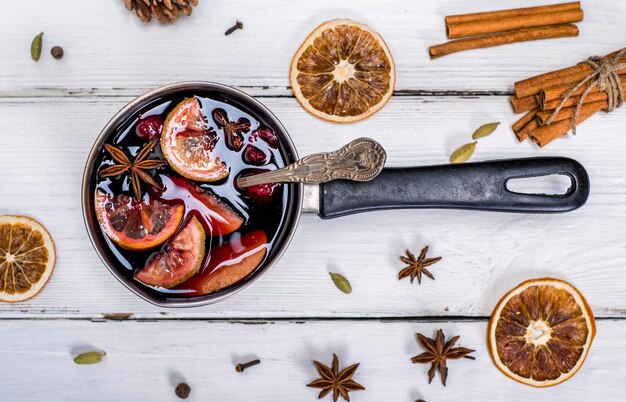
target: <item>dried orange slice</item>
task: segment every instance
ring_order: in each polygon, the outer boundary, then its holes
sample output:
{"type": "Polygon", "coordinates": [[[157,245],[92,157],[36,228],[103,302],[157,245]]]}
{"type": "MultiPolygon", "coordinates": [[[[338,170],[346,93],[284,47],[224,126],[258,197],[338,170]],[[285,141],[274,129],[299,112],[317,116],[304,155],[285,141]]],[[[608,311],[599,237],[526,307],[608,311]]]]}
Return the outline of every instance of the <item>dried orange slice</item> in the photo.
{"type": "Polygon", "coordinates": [[[595,335],[595,320],[592,312],[582,294],[572,285],[564,281],[551,278],[543,278],[525,281],[504,296],[497,305],[490,319],[488,331],[488,345],[494,363],[508,377],[525,384],[538,387],[544,387],[556,385],[572,377],[582,366],[595,335]]]}
{"type": "Polygon", "coordinates": [[[305,109],[312,114],[325,120],[341,123],[348,123],[365,119],[380,110],[391,97],[395,84],[395,66],[391,53],[381,36],[365,25],[346,19],[325,22],[313,31],[302,44],[292,59],[290,75],[290,83],[296,97],[305,109]]]}
{"type": "Polygon", "coordinates": [[[216,153],[215,146],[218,140],[216,133],[211,131],[202,110],[199,100],[195,96],[181,101],[169,114],[164,123],[161,135],[161,149],[165,158],[171,167],[181,175],[189,179],[205,182],[221,180],[229,175],[229,169],[216,153]]]}
{"type": "Polygon", "coordinates": [[[48,281],[53,270],[56,257],[54,243],[48,231],[38,222],[32,218],[21,216],[0,216],[0,301],[17,302],[29,299],[38,294],[48,281]]]}

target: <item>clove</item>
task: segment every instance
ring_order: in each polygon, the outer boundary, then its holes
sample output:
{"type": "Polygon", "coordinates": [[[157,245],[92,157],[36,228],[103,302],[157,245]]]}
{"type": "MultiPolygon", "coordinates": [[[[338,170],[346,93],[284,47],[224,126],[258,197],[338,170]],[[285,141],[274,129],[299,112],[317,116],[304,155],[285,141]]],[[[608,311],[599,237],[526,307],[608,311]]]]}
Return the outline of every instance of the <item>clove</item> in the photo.
{"type": "Polygon", "coordinates": [[[236,365],[236,371],[238,372],[242,372],[247,368],[256,365],[260,363],[260,359],[256,359],[246,363],[241,363],[236,365]]]}
{"type": "Polygon", "coordinates": [[[237,20],[235,25],[234,25],[228,29],[225,33],[226,37],[227,36],[231,34],[235,31],[239,29],[243,29],[243,24],[241,21],[237,20]]]}

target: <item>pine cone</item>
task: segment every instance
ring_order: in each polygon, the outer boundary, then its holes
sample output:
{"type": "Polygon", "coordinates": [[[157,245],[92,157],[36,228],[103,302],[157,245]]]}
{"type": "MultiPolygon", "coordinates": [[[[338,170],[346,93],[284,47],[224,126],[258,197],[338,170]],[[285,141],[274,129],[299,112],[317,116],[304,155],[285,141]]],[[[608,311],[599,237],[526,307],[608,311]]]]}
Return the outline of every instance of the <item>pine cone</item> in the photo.
{"type": "Polygon", "coordinates": [[[144,22],[149,23],[153,16],[162,24],[166,24],[179,18],[183,14],[190,16],[194,6],[198,5],[198,0],[124,0],[126,8],[130,11],[135,11],[137,16],[144,22]]]}

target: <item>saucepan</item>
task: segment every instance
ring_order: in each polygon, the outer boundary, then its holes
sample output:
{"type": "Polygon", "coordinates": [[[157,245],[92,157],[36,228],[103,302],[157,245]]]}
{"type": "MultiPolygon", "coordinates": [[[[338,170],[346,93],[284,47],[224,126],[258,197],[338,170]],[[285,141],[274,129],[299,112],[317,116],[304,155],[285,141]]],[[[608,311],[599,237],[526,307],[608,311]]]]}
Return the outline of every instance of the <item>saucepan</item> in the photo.
{"type": "Polygon", "coordinates": [[[136,98],[120,110],[107,124],[96,139],[86,162],[82,186],[83,215],[89,237],[97,253],[110,272],[132,292],[149,302],[162,307],[187,307],[204,305],[221,301],[250,286],[270,270],[286,251],[295,231],[302,213],[317,213],[323,220],[361,212],[403,208],[439,208],[524,213],[558,213],[572,211],[584,205],[589,195],[589,177],[583,166],[575,160],[562,157],[543,157],[501,160],[471,163],[397,168],[383,168],[386,156],[382,147],[372,139],[360,138],[333,152],[310,155],[301,159],[287,130],[270,110],[253,97],[239,90],[222,84],[206,82],[184,82],[164,86],[136,98]],[[198,96],[221,99],[256,116],[275,132],[279,140],[279,150],[287,165],[277,172],[262,173],[238,179],[238,184],[244,187],[268,181],[284,182],[286,197],[284,218],[273,240],[273,246],[259,267],[238,283],[218,292],[202,296],[188,297],[156,292],[142,285],[127,275],[111,253],[106,238],[100,230],[95,210],[94,192],[98,159],[105,143],[111,140],[130,119],[166,98],[198,96]],[[569,189],[561,194],[529,194],[512,191],[506,186],[511,179],[537,177],[549,175],[563,175],[570,179],[569,189]]]}

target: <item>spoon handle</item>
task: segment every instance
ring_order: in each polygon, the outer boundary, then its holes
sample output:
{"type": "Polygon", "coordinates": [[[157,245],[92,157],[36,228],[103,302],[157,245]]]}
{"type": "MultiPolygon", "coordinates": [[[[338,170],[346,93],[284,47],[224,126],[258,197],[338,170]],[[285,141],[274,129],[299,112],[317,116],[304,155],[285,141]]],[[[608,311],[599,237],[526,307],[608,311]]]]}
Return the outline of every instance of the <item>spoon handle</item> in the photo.
{"type": "Polygon", "coordinates": [[[308,155],[292,164],[277,170],[238,178],[237,186],[243,188],[267,183],[286,182],[294,182],[312,184],[318,184],[339,179],[358,181],[369,181],[378,175],[384,166],[386,159],[386,153],[380,144],[370,138],[358,138],[335,151],[308,155]]]}

